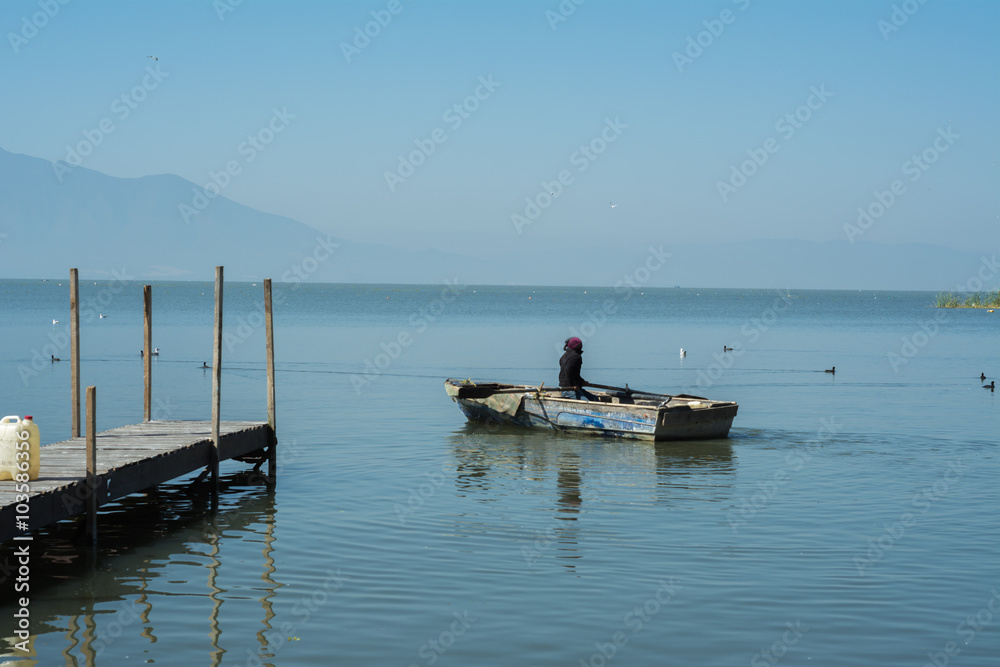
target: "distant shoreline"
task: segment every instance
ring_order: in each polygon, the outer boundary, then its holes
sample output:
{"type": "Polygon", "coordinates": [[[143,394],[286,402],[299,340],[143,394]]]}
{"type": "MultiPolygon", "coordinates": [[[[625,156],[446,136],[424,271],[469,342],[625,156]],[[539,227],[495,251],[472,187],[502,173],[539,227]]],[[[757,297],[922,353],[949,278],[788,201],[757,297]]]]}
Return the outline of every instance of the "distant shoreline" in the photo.
{"type": "Polygon", "coordinates": [[[1000,290],[990,292],[972,293],[963,300],[954,294],[949,292],[945,293],[939,293],[937,297],[936,306],[943,308],[958,308],[991,309],[1000,308],[1000,290]]]}

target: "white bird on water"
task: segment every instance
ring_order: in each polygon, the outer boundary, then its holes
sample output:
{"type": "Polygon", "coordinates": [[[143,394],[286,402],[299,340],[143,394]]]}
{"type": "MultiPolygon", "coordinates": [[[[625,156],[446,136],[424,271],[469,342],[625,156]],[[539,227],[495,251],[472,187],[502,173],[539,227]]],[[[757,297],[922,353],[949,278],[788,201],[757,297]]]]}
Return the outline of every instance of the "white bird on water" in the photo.
{"type": "Polygon", "coordinates": [[[609,202],[610,206],[612,209],[616,207],[617,205],[611,202],[609,202]]]}
{"type": "Polygon", "coordinates": [[[686,357],[687,352],[684,348],[680,348],[679,356],[683,358],[684,357],[686,357]]]}
{"type": "Polygon", "coordinates": [[[155,348],[153,352],[152,351],[151,356],[159,356],[159,348],[155,348]]]}
{"type": "Polygon", "coordinates": [[[99,319],[106,319],[108,316],[104,314],[99,314],[99,319]]]}
{"type": "Polygon", "coordinates": [[[52,322],[53,325],[60,323],[60,321],[56,319],[53,319],[52,322]]]}

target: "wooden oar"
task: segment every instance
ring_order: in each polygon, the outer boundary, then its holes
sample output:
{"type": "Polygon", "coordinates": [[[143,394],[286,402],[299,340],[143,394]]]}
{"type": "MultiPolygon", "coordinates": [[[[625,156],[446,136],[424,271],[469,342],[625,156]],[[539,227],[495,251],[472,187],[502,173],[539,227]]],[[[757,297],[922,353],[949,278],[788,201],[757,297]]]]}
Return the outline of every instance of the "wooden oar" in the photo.
{"type": "Polygon", "coordinates": [[[498,389],[491,392],[493,394],[497,393],[546,392],[553,392],[572,391],[574,387],[547,387],[541,386],[537,387],[533,386],[524,386],[522,387],[515,387],[504,389],[498,389]]]}
{"type": "Polygon", "coordinates": [[[666,394],[662,394],[637,390],[629,388],[627,385],[623,388],[619,387],[609,386],[598,384],[588,383],[583,386],[585,386],[608,390],[613,391],[622,392],[628,395],[637,394],[655,396],[667,396],[666,394]]]}
{"type": "Polygon", "coordinates": [[[494,394],[558,392],[572,390],[572,387],[544,387],[544,382],[541,386],[519,386],[500,388],[494,388],[487,385],[463,385],[459,387],[459,392],[458,396],[462,398],[486,398],[494,394]]]}

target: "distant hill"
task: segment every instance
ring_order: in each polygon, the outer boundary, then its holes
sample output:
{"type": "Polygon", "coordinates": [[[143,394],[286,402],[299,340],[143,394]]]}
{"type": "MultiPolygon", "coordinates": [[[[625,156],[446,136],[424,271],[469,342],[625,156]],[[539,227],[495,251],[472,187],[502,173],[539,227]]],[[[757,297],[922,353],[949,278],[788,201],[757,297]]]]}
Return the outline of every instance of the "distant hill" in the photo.
{"type": "MultiPolygon", "coordinates": [[[[410,257],[408,252],[386,247],[353,243],[328,235],[295,220],[258,211],[221,196],[197,200],[200,186],[172,174],[122,179],[77,166],[60,181],[51,162],[0,150],[0,234],[0,277],[61,277],[72,267],[79,267],[82,277],[101,277],[121,268],[140,279],[212,279],[215,265],[225,265],[227,280],[255,280],[264,277],[300,276],[311,281],[369,282],[377,279],[379,266],[390,267],[410,257]]],[[[401,279],[401,272],[390,270],[386,274],[401,279]]]]}
{"type": "Polygon", "coordinates": [[[651,255],[647,243],[630,248],[583,248],[564,254],[547,248],[482,258],[436,250],[409,250],[386,245],[357,243],[326,234],[293,219],[261,212],[220,196],[197,200],[198,185],[172,174],[120,179],[78,166],[59,180],[52,162],[0,150],[0,278],[58,278],[77,266],[83,278],[99,279],[123,268],[137,279],[212,280],[215,265],[225,265],[227,280],[258,280],[267,276],[277,281],[388,283],[440,283],[449,278],[472,284],[516,284],[610,286],[630,275],[646,286],[761,287],[797,288],[953,290],[978,272],[982,255],[929,245],[834,241],[821,243],[786,239],[656,246],[657,251],[672,254],[660,268],[648,273],[641,269],[651,255]]]}

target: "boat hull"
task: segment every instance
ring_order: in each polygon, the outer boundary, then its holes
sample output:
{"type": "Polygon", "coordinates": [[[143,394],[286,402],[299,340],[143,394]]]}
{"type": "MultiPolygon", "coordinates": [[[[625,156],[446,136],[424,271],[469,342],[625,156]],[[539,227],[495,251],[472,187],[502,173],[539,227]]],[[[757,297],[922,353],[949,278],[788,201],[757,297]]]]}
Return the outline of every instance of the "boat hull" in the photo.
{"type": "Polygon", "coordinates": [[[711,401],[697,397],[644,394],[642,399],[633,401],[631,396],[605,392],[595,392],[600,401],[588,401],[564,398],[559,394],[548,394],[526,386],[522,391],[515,385],[476,385],[449,380],[445,388],[468,419],[474,421],[516,425],[530,428],[661,441],[727,438],[739,406],[732,402],[711,401]],[[502,391],[489,391],[498,386],[502,391]]]}

